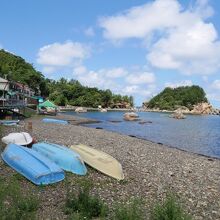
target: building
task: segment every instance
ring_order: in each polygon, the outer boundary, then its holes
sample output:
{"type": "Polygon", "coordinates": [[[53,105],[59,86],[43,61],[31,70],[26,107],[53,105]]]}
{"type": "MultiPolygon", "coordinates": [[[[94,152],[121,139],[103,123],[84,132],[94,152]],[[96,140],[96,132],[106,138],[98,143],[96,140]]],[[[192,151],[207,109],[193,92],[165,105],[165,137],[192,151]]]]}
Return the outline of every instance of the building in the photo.
{"type": "Polygon", "coordinates": [[[10,81],[0,77],[0,107],[5,107],[14,106],[12,107],[24,106],[28,105],[29,102],[32,102],[32,98],[35,94],[35,92],[30,88],[26,85],[18,82],[10,81]]]}

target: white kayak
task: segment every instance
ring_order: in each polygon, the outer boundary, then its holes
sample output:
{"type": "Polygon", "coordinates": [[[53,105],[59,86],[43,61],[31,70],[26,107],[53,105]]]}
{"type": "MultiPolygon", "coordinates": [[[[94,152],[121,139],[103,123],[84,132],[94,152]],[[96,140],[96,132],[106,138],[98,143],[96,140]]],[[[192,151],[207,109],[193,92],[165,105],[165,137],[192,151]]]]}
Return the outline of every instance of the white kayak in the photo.
{"type": "Polygon", "coordinates": [[[11,143],[19,145],[29,145],[33,140],[33,139],[29,133],[25,132],[22,132],[18,133],[11,133],[6,136],[2,138],[2,142],[6,144],[10,144],[11,143]]]}
{"type": "Polygon", "coordinates": [[[80,145],[74,145],[69,148],[71,149],[78,153],[84,161],[86,163],[92,167],[107,175],[119,180],[123,180],[124,179],[124,175],[123,173],[121,164],[114,158],[110,155],[106,153],[87,146],[85,145],[80,145]]]}

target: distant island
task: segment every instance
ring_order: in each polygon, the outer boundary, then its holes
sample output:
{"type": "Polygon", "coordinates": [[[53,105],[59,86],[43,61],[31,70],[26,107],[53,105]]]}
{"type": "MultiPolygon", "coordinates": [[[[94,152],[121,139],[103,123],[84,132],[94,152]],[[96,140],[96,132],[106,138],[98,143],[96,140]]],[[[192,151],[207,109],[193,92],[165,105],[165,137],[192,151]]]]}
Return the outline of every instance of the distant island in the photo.
{"type": "Polygon", "coordinates": [[[143,102],[143,107],[145,110],[154,111],[177,111],[175,110],[182,111],[183,113],[202,114],[219,114],[219,110],[213,108],[208,101],[208,100],[204,91],[203,88],[200,87],[196,85],[191,85],[193,86],[183,86],[175,88],[166,87],[168,88],[166,88],[160,93],[147,102],[143,102]]]}
{"type": "Polygon", "coordinates": [[[104,108],[132,108],[134,104],[132,96],[123,96],[119,94],[113,94],[110,89],[103,90],[96,88],[92,88],[85,86],[81,85],[79,81],[73,79],[69,80],[62,78],[59,80],[54,80],[45,78],[43,74],[35,69],[32,64],[28,63],[21,57],[13,54],[1,49],[0,52],[0,77],[8,79],[6,80],[14,81],[22,83],[26,85],[35,91],[35,95],[39,95],[52,101],[57,105],[62,106],[70,105],[75,106],[79,106],[96,108],[101,105],[104,108]]]}

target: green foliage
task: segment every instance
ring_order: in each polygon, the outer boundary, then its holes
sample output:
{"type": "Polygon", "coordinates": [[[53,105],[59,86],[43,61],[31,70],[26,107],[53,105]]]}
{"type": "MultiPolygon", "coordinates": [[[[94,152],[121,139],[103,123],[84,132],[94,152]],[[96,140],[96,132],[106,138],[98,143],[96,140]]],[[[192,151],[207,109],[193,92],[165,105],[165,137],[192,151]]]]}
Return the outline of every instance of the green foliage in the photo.
{"type": "Polygon", "coordinates": [[[171,195],[170,194],[162,204],[157,204],[153,210],[151,218],[153,220],[190,220],[192,219],[189,215],[185,214],[178,202],[176,200],[174,196],[171,195]]]}
{"type": "Polygon", "coordinates": [[[5,51],[3,50],[4,49],[0,50],[0,77],[5,77],[6,75],[8,79],[26,84],[31,88],[35,90],[36,93],[39,93],[39,89],[40,89],[42,94],[46,96],[47,92],[46,83],[43,75],[39,72],[34,69],[33,65],[28,63],[22,58],[5,51]]]}
{"type": "Polygon", "coordinates": [[[194,86],[189,86],[174,88],[175,89],[169,88],[170,87],[164,89],[161,93],[151,99],[146,105],[150,108],[156,108],[168,110],[174,110],[181,106],[184,106],[190,108],[188,109],[192,109],[194,105],[202,102],[206,102],[208,101],[206,97],[206,95],[204,91],[201,87],[193,85],[194,86]]]}
{"type": "Polygon", "coordinates": [[[143,208],[144,208],[142,202],[140,200],[134,199],[130,204],[124,205],[117,205],[117,209],[116,207],[115,212],[113,219],[116,220],[140,220],[144,219],[143,208]]]}
{"type": "Polygon", "coordinates": [[[70,215],[70,219],[87,219],[100,218],[106,216],[107,212],[107,208],[101,200],[96,196],[91,196],[90,193],[90,188],[85,186],[81,189],[80,189],[79,193],[77,196],[71,193],[68,193],[66,202],[65,207],[65,213],[69,215],[70,215]]]}
{"type": "Polygon", "coordinates": [[[133,106],[133,96],[128,97],[128,96],[115,95],[109,90],[100,90],[96,88],[90,88],[82,85],[76,80],[71,79],[70,81],[63,78],[57,81],[49,79],[45,79],[43,75],[40,72],[36,71],[32,64],[27,63],[24,59],[18,56],[12,54],[3,50],[0,50],[0,77],[4,77],[7,76],[8,80],[12,80],[14,81],[23,83],[27,85],[31,88],[35,90],[36,95],[41,95],[45,97],[49,97],[49,99],[53,101],[58,105],[65,106],[63,105],[70,104],[76,106],[93,107],[97,108],[100,104],[104,107],[109,107],[113,106],[117,103],[130,103],[131,106],[133,106]]]}
{"type": "Polygon", "coordinates": [[[0,181],[1,186],[0,189],[0,213],[1,219],[8,220],[22,220],[35,219],[35,213],[37,210],[39,205],[38,201],[35,197],[31,196],[24,196],[21,192],[20,187],[16,178],[12,178],[14,179],[9,182],[11,183],[6,183],[2,178],[0,181]]]}
{"type": "Polygon", "coordinates": [[[49,99],[53,101],[58,105],[62,105],[69,104],[75,106],[93,107],[96,108],[100,105],[103,107],[111,107],[118,103],[130,103],[130,106],[133,106],[133,97],[124,96],[112,94],[113,93],[109,90],[100,90],[96,88],[91,88],[81,85],[78,81],[74,80],[67,81],[66,79],[62,78],[60,80],[56,81],[47,79],[47,84],[49,91],[49,99]]]}

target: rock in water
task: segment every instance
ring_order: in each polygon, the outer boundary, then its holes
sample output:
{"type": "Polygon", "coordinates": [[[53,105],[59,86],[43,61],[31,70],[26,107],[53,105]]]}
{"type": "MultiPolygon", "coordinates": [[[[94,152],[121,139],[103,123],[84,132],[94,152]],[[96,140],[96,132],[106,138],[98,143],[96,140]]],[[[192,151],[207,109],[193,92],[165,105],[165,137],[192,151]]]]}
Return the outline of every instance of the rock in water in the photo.
{"type": "Polygon", "coordinates": [[[187,117],[181,112],[183,111],[177,110],[172,114],[169,116],[176,119],[184,119],[187,117]]]}
{"type": "Polygon", "coordinates": [[[128,112],[123,115],[123,119],[129,121],[135,121],[140,120],[137,118],[139,118],[138,114],[137,114],[134,112],[128,112]]]}

